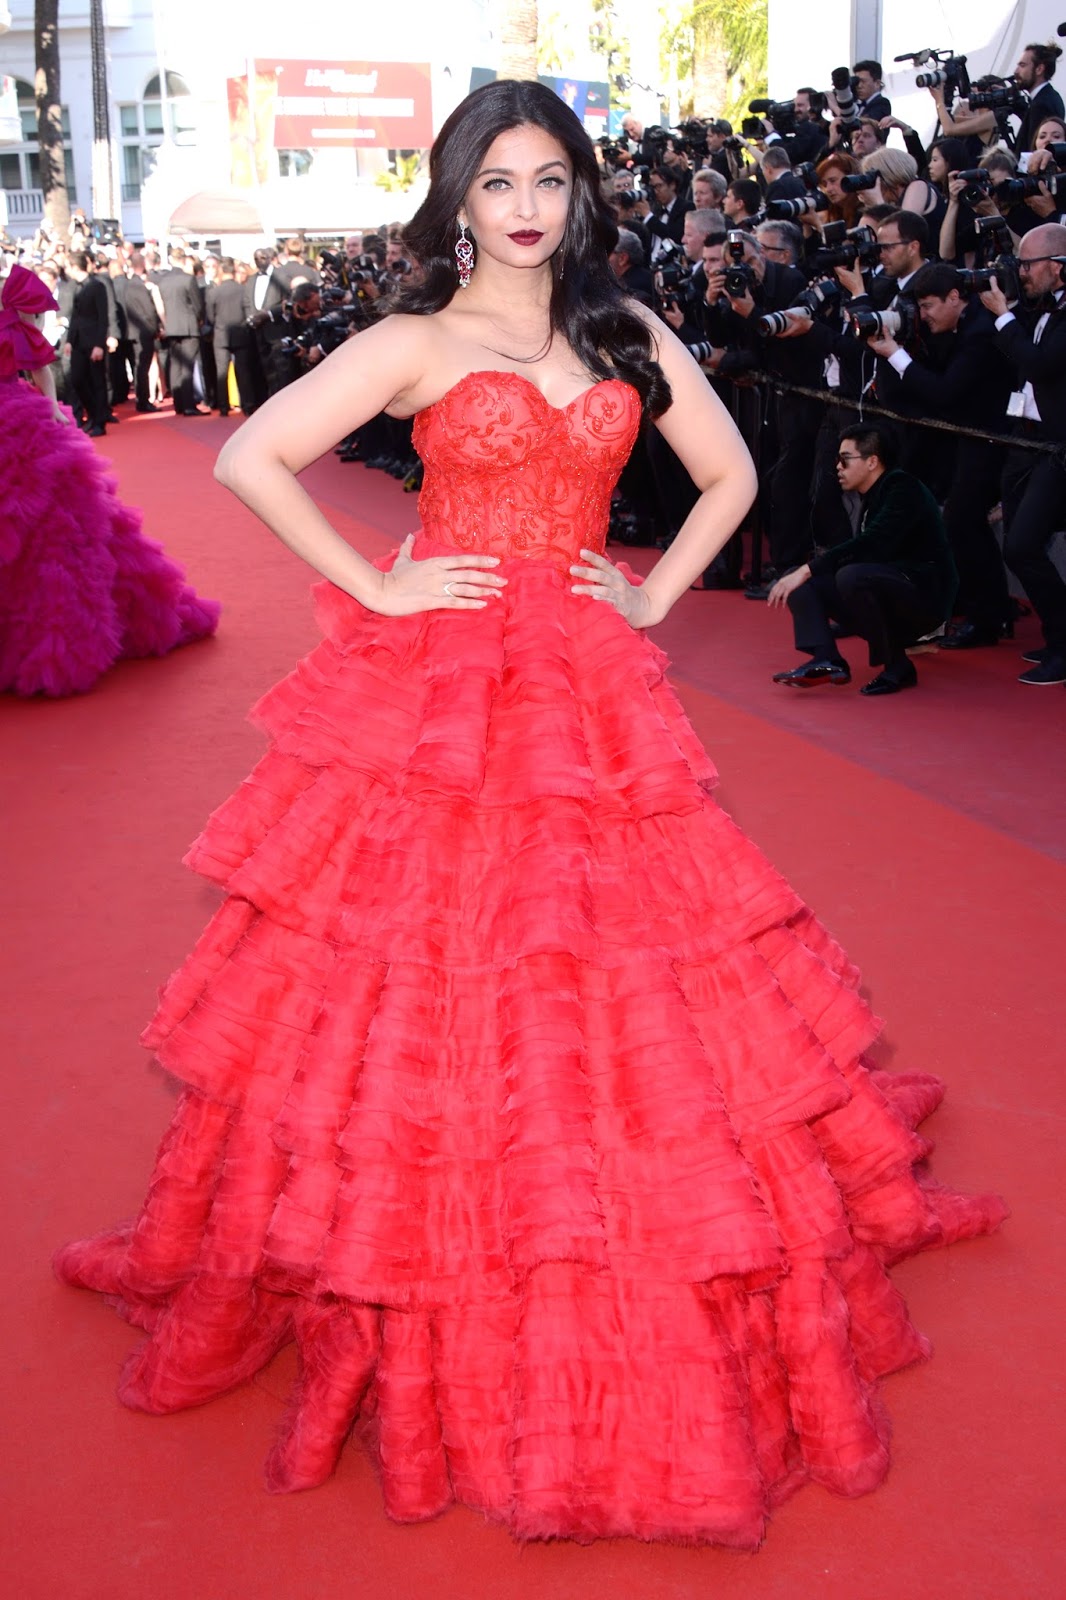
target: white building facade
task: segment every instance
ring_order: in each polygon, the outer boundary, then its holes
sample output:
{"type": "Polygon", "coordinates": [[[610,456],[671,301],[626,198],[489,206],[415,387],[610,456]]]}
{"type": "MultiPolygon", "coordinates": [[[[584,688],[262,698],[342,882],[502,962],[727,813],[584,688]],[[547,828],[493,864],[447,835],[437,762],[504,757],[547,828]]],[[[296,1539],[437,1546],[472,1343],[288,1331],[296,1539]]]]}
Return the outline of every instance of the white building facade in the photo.
{"type": "MultiPolygon", "coordinates": [[[[427,90],[417,109],[425,142],[469,89],[471,68],[490,66],[496,49],[486,18],[487,0],[465,0],[451,12],[433,0],[411,0],[398,15],[385,20],[379,7],[303,9],[271,0],[104,0],[111,148],[110,185],[95,179],[89,0],[60,0],[61,92],[70,200],[90,217],[112,214],[128,238],[163,237],[179,204],[195,195],[222,198],[243,187],[264,235],[291,231],[336,232],[410,214],[425,184],[408,194],[381,186],[401,145],[402,119],[371,128],[313,127],[314,116],[282,124],[281,111],[297,103],[278,88],[276,130],[289,126],[320,139],[289,148],[261,148],[251,160],[238,124],[235,97],[247,83],[246,105],[272,71],[308,81],[357,85],[346,101],[353,110],[398,111],[402,101],[364,93],[395,64],[421,67],[427,90]],[[381,127],[398,129],[396,146],[382,144],[381,127]]],[[[0,218],[14,236],[31,236],[42,217],[34,103],[34,0],[9,0],[10,26],[4,32],[5,8],[0,4],[0,75],[13,82],[19,122],[0,119],[0,218]]],[[[305,110],[332,109],[322,97],[305,101],[305,110]]]]}

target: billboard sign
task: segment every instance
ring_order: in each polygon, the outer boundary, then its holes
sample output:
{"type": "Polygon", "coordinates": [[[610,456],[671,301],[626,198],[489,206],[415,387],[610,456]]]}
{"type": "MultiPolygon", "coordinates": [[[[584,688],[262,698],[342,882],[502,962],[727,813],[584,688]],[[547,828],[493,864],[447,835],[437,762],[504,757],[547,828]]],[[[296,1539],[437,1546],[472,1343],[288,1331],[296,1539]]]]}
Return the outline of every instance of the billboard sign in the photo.
{"type": "MultiPolygon", "coordinates": [[[[246,120],[250,88],[254,103],[255,143],[275,149],[370,148],[425,148],[433,139],[430,64],[337,61],[320,58],[304,60],[256,58],[248,75],[228,82],[231,122],[246,120]]],[[[237,136],[248,137],[246,125],[237,136]]]]}

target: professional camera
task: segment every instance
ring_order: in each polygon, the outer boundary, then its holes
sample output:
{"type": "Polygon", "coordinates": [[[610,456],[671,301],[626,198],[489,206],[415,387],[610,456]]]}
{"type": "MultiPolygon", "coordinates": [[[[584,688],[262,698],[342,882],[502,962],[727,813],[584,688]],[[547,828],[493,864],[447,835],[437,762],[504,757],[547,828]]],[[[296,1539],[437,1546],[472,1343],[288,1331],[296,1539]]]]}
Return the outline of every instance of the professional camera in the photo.
{"type": "MultiPolygon", "coordinates": [[[[769,120],[777,133],[782,135],[795,130],[795,110],[793,101],[779,102],[761,98],[749,101],[749,111],[769,120]]],[[[760,124],[759,132],[760,136],[764,131],[760,124]]]]}
{"type": "Polygon", "coordinates": [[[946,103],[950,105],[956,95],[968,98],[971,92],[967,66],[967,57],[963,55],[957,56],[941,51],[929,51],[925,59],[934,59],[938,64],[935,70],[917,74],[915,81],[917,87],[929,89],[943,88],[946,103]]]}
{"type": "Polygon", "coordinates": [[[699,118],[692,117],[681,120],[673,136],[675,147],[702,159],[708,154],[707,145],[708,124],[699,118]]]}
{"type": "Polygon", "coordinates": [[[899,297],[891,309],[876,311],[865,308],[846,312],[850,330],[855,337],[867,340],[890,337],[903,346],[911,341],[919,330],[920,320],[916,303],[905,295],[899,297]]]}
{"type": "Polygon", "coordinates": [[[696,267],[688,263],[680,246],[674,240],[664,240],[655,270],[655,289],[664,308],[677,308],[690,297],[687,292],[696,267]]]}
{"type": "Polygon", "coordinates": [[[992,186],[992,177],[989,170],[982,168],[958,171],[955,176],[966,183],[966,187],[962,192],[962,198],[972,207],[988,196],[992,186]]]}
{"type": "Polygon", "coordinates": [[[979,242],[984,249],[1009,249],[1010,229],[1008,222],[1003,216],[997,214],[974,218],[974,225],[979,242]]]}
{"type": "Polygon", "coordinates": [[[88,224],[88,231],[91,238],[102,246],[114,245],[121,241],[122,237],[121,225],[117,218],[101,218],[91,220],[88,224]]]}
{"type": "Polygon", "coordinates": [[[1029,106],[1029,98],[1025,91],[1018,87],[1013,78],[1003,79],[992,76],[985,76],[975,81],[971,89],[969,104],[971,110],[989,109],[997,113],[997,119],[1014,114],[1023,119],[1029,106]]]}
{"type": "Polygon", "coordinates": [[[875,233],[868,225],[862,224],[848,231],[842,223],[831,225],[824,230],[828,244],[814,255],[812,266],[815,271],[824,272],[839,266],[850,267],[871,268],[880,264],[880,254],[875,233]]]}
{"type": "Polygon", "coordinates": [[[753,291],[757,280],[753,267],[745,259],[745,244],[750,236],[739,230],[729,230],[724,253],[727,263],[724,274],[724,292],[731,298],[742,298],[753,291]]]}
{"type": "Polygon", "coordinates": [[[874,171],[847,174],[840,179],[840,190],[845,193],[856,193],[871,190],[876,186],[879,180],[880,174],[874,171]]]}
{"type": "Polygon", "coordinates": [[[979,294],[991,288],[993,276],[1008,301],[1017,301],[1021,296],[1021,287],[1018,258],[1009,253],[1004,253],[996,261],[983,266],[967,269],[958,269],[959,289],[964,294],[979,294]]]}
{"type": "Polygon", "coordinates": [[[1057,193],[1057,183],[1062,174],[1045,169],[1035,174],[1026,174],[1005,180],[994,187],[993,193],[997,203],[1002,207],[1010,206],[1020,201],[1046,192],[1053,195],[1057,193]]]}
{"type": "Polygon", "coordinates": [[[812,321],[819,312],[840,303],[843,293],[841,286],[833,279],[822,279],[811,284],[797,299],[793,306],[786,309],[765,314],[757,319],[754,324],[756,331],[763,337],[779,337],[797,320],[812,321]]]}
{"type": "Polygon", "coordinates": [[[803,197],[766,202],[765,215],[768,220],[796,220],[805,215],[829,209],[831,203],[828,197],[820,191],[816,191],[803,197]]]}

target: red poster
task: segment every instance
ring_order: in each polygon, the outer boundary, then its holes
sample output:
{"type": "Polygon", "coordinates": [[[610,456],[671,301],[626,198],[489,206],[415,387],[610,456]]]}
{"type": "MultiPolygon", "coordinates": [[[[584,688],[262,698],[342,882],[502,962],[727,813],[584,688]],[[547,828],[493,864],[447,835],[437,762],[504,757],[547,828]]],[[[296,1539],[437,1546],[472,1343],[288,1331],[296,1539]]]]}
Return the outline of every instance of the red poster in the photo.
{"type": "Polygon", "coordinates": [[[276,149],[307,149],[346,146],[388,148],[425,148],[433,142],[430,66],[426,64],[317,60],[255,60],[255,80],[273,77],[277,87],[273,99],[272,145],[276,149]]]}

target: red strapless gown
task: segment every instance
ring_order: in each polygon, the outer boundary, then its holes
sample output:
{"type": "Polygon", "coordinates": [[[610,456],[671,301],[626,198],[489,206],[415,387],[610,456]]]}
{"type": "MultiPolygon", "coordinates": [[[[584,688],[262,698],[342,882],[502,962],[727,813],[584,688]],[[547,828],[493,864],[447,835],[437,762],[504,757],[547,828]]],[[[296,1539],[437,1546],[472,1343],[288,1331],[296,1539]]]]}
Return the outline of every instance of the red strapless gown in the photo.
{"type": "Polygon", "coordinates": [[[963,1199],[913,1172],[928,1148],[912,1129],[941,1099],[940,1083],[922,1074],[867,1071],[862,1056],[877,1030],[847,957],[710,795],[715,773],[664,676],[664,654],[604,604],[572,594],[568,567],[582,546],[603,549],[611,489],[638,430],[639,402],[629,386],[611,379],[556,410],[522,376],[472,373],[416,420],[416,442],[427,468],[416,557],[467,547],[502,555],[507,597],[482,611],[382,618],[327,585],[318,592],[326,640],[256,708],[274,744],[246,782],[211,818],[188,859],[227,895],[188,963],[170,980],[145,1041],[186,1085],[137,1220],[59,1253],[62,1278],[106,1293],[148,1336],[126,1363],[119,1394],[128,1405],[160,1413],[203,1402],[250,1377],[288,1340],[298,1343],[301,1377],[267,1474],[275,1491],[312,1486],[327,1476],[354,1421],[378,1460],[388,1513],[416,1521],[457,1500],[507,1524],[520,1537],[625,1535],[757,1545],[772,1506],[808,1478],[849,1496],[874,1488],[888,1465],[878,1378],[927,1353],[885,1268],[906,1253],[989,1229],[1005,1214],[998,1198],[963,1199]]]}

